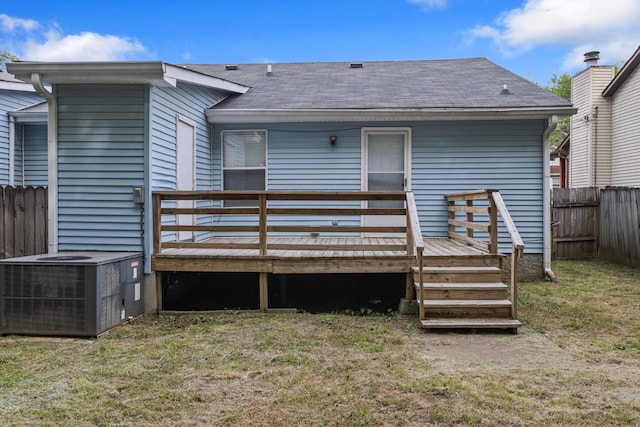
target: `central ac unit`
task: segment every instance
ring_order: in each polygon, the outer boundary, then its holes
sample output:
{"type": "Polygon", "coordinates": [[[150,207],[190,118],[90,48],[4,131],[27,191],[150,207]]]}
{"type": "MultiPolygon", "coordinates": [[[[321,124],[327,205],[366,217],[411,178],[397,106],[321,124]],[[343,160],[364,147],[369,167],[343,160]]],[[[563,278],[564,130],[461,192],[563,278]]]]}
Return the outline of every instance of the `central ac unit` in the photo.
{"type": "Polygon", "coordinates": [[[0,334],[54,335],[63,336],[96,336],[128,319],[144,312],[142,288],[142,257],[140,253],[118,252],[64,252],[53,255],[40,255],[0,260],[0,334]]]}

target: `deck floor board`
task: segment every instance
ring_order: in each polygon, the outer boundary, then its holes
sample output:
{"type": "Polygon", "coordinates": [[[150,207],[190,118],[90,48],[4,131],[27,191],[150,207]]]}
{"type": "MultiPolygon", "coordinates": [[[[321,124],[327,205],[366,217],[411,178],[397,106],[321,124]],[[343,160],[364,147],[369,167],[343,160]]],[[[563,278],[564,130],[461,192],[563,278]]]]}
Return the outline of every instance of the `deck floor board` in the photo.
{"type": "MultiPolygon", "coordinates": [[[[159,271],[232,271],[273,271],[276,261],[279,269],[285,267],[295,272],[298,265],[301,272],[332,272],[337,271],[360,272],[410,272],[416,257],[409,256],[406,250],[389,250],[390,246],[406,247],[406,239],[401,237],[319,237],[268,237],[267,246],[278,245],[278,249],[267,249],[267,255],[260,255],[258,247],[259,241],[257,237],[215,237],[200,243],[219,245],[215,248],[186,247],[182,248],[164,248],[161,253],[153,255],[154,270],[159,271]],[[245,245],[254,245],[256,249],[225,248],[219,246],[245,245]]],[[[425,265],[429,264],[428,257],[463,257],[486,256],[486,252],[477,249],[446,238],[425,238],[425,265]]]]}

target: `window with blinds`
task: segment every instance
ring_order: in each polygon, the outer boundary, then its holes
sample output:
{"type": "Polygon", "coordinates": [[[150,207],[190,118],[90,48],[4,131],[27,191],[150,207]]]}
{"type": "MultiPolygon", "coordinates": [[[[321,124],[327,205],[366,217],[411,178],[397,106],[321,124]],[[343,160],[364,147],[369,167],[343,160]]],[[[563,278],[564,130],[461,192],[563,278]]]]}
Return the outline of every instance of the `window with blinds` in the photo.
{"type": "MultiPolygon", "coordinates": [[[[222,131],[222,184],[224,190],[254,190],[258,191],[266,189],[266,164],[267,130],[245,130],[243,131],[222,131]]],[[[253,206],[256,202],[226,201],[225,206],[253,206]]]]}

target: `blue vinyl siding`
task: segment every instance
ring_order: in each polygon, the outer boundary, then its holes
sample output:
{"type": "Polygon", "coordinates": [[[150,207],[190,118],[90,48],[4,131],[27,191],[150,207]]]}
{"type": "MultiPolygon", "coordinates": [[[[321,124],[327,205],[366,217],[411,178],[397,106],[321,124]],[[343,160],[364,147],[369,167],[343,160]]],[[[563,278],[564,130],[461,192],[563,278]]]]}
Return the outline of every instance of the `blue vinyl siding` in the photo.
{"type": "Polygon", "coordinates": [[[9,178],[9,128],[10,124],[9,119],[8,112],[16,110],[36,103],[42,101],[42,98],[34,92],[27,92],[7,90],[0,90],[0,185],[7,185],[9,178]]]}
{"type": "MultiPolygon", "coordinates": [[[[524,241],[526,253],[542,253],[543,225],[543,192],[542,136],[545,121],[540,121],[426,122],[413,126],[413,146],[412,183],[424,235],[428,237],[446,236],[448,231],[446,204],[443,194],[478,189],[495,189],[499,190],[524,241]]],[[[500,224],[500,251],[510,253],[510,239],[504,227],[500,224]]]]}
{"type": "Polygon", "coordinates": [[[48,158],[47,135],[47,125],[24,125],[24,143],[23,152],[24,158],[23,185],[28,186],[47,186],[48,180],[48,158]]]}
{"type": "MultiPolygon", "coordinates": [[[[521,121],[506,120],[502,121],[457,121],[394,123],[362,123],[264,124],[214,125],[214,189],[220,189],[220,134],[222,130],[245,129],[266,129],[268,133],[268,165],[267,186],[269,190],[334,191],[359,191],[361,187],[361,127],[410,127],[412,131],[412,189],[415,195],[423,232],[426,237],[445,237],[448,233],[445,194],[480,189],[499,189],[525,242],[527,253],[542,253],[542,179],[543,174],[542,135],[544,128],[544,120],[521,121]],[[329,135],[337,135],[338,140],[335,148],[329,145],[329,135]]],[[[500,251],[510,253],[510,239],[504,227],[500,225],[500,251]]]]}
{"type": "Polygon", "coordinates": [[[23,154],[24,150],[23,143],[24,130],[25,126],[21,124],[15,124],[14,145],[14,186],[23,186],[23,154]]]}
{"type": "MultiPolygon", "coordinates": [[[[150,96],[151,113],[150,117],[151,159],[151,181],[153,190],[176,190],[176,159],[177,115],[184,117],[195,124],[195,165],[196,189],[201,190],[211,189],[213,185],[213,176],[210,126],[206,119],[205,112],[207,108],[218,103],[226,96],[223,92],[193,85],[178,83],[177,88],[169,88],[151,87],[150,96]]],[[[212,219],[208,216],[202,216],[197,219],[198,224],[208,224],[212,219]]],[[[167,233],[163,236],[163,240],[174,240],[175,233],[167,233]]],[[[165,224],[170,219],[164,218],[165,224]]],[[[151,235],[150,229],[147,235],[151,235]]],[[[205,238],[204,234],[199,238],[205,238]]]]}
{"type": "Polygon", "coordinates": [[[96,250],[141,251],[141,208],[132,201],[132,187],[144,185],[145,102],[147,93],[143,85],[105,85],[61,85],[57,87],[58,103],[58,178],[59,250],[96,250]]]}
{"type": "Polygon", "coordinates": [[[208,107],[218,103],[225,96],[222,92],[197,86],[178,83],[178,88],[166,88],[152,87],[150,96],[151,114],[150,134],[152,143],[152,184],[154,190],[172,190],[176,188],[176,122],[178,114],[188,119],[196,124],[196,144],[195,148],[196,164],[196,189],[210,189],[212,185],[212,178],[211,147],[209,125],[206,120],[205,111],[208,107]]]}

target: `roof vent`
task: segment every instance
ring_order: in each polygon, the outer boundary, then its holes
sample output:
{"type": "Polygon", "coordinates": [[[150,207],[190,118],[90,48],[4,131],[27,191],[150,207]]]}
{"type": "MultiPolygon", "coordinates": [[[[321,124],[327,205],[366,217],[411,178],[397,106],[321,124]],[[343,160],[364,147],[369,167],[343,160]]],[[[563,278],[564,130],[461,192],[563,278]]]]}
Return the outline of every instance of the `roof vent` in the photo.
{"type": "Polygon", "coordinates": [[[587,67],[589,67],[597,65],[600,58],[599,55],[600,51],[589,51],[584,54],[584,61],[587,65],[587,67]]]}
{"type": "Polygon", "coordinates": [[[511,95],[512,93],[508,88],[507,84],[505,84],[504,83],[503,88],[500,92],[500,95],[511,95]]]}
{"type": "Polygon", "coordinates": [[[237,70],[239,69],[239,65],[226,65],[225,68],[225,70],[237,70]]]}
{"type": "Polygon", "coordinates": [[[350,66],[350,68],[363,68],[363,63],[351,63],[350,66]]]}
{"type": "Polygon", "coordinates": [[[273,75],[272,68],[272,64],[268,64],[267,67],[267,76],[271,76],[273,75]]]}

